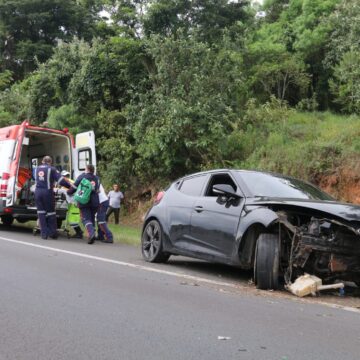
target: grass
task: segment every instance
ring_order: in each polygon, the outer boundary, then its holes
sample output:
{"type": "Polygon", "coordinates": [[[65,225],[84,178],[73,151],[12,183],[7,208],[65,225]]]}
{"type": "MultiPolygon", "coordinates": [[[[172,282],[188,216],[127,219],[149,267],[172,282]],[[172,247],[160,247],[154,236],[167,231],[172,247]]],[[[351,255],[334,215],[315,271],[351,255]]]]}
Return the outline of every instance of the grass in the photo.
{"type": "Polygon", "coordinates": [[[267,137],[255,132],[255,139],[256,145],[248,158],[240,166],[247,168],[254,168],[273,171],[287,174],[304,179],[313,180],[316,175],[334,171],[340,166],[347,165],[352,168],[351,158],[359,158],[360,150],[360,118],[356,116],[348,116],[338,115],[327,112],[319,112],[307,113],[291,111],[282,123],[272,123],[267,137]]]}
{"type": "Polygon", "coordinates": [[[115,243],[116,242],[123,243],[133,245],[140,245],[141,239],[141,229],[140,227],[136,227],[120,224],[121,225],[109,224],[109,227],[113,234],[115,243]]]}

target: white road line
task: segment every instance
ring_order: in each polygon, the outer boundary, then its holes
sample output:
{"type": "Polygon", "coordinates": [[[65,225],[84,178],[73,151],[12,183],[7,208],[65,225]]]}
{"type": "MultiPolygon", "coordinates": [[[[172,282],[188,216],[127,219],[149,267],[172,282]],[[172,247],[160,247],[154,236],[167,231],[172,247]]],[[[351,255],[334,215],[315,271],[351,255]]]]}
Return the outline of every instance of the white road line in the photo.
{"type": "Polygon", "coordinates": [[[0,237],[0,240],[33,247],[65,254],[98,261],[119,265],[142,270],[171,276],[181,278],[188,280],[196,281],[218,286],[224,286],[234,288],[240,287],[235,284],[213,280],[205,278],[174,272],[153,268],[146,266],[125,262],[102,257],[71,251],[61,249],[37,244],[18,240],[2,237],[0,237]]]}

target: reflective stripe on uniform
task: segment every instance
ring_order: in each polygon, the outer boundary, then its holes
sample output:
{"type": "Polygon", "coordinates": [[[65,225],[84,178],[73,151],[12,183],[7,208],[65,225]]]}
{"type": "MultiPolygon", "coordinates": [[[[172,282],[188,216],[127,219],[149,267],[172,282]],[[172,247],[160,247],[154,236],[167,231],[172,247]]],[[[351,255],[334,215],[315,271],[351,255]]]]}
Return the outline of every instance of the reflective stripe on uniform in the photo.
{"type": "Polygon", "coordinates": [[[64,178],[62,175],[57,182],[59,185],[60,183],[64,178]]]}
{"type": "Polygon", "coordinates": [[[106,224],[106,222],[104,221],[102,222],[98,222],[99,225],[104,224],[106,224]]]}
{"type": "Polygon", "coordinates": [[[92,225],[92,223],[91,222],[87,222],[85,225],[85,226],[92,225]]]}
{"type": "Polygon", "coordinates": [[[47,184],[49,191],[51,188],[50,180],[51,172],[51,168],[48,168],[47,171],[47,184]]]}
{"type": "Polygon", "coordinates": [[[46,216],[55,216],[56,214],[56,212],[51,212],[46,214],[48,215],[46,216]]]}
{"type": "Polygon", "coordinates": [[[39,214],[46,214],[46,211],[44,210],[40,210],[36,212],[39,214]]]}
{"type": "Polygon", "coordinates": [[[72,188],[77,189],[77,186],[76,186],[72,183],[70,184],[72,188]]]}

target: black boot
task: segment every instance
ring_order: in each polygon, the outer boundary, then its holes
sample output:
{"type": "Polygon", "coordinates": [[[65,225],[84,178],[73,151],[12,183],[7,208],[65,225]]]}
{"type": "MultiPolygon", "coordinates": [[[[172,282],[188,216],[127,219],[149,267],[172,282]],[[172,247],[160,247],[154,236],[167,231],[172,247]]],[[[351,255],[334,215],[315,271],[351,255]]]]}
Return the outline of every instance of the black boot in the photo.
{"type": "Polygon", "coordinates": [[[88,239],[88,244],[93,244],[95,241],[95,234],[88,239]]]}
{"type": "Polygon", "coordinates": [[[77,238],[82,239],[83,237],[83,232],[80,227],[81,226],[79,226],[73,227],[74,230],[76,234],[75,234],[74,238],[77,238]]]}

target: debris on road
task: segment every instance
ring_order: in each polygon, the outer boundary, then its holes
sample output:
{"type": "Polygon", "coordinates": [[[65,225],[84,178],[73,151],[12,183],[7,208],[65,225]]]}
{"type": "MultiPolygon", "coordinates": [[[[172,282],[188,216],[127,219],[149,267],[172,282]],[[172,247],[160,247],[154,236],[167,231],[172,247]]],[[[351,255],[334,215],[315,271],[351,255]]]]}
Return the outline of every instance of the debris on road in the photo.
{"type": "Polygon", "coordinates": [[[218,336],[218,340],[231,340],[231,337],[227,336],[218,336]]]}
{"type": "Polygon", "coordinates": [[[290,291],[293,294],[299,297],[303,297],[311,294],[311,295],[315,296],[317,292],[322,290],[335,289],[344,289],[344,283],[338,283],[326,285],[322,285],[322,280],[314,275],[305,274],[305,275],[298,277],[295,282],[291,284],[286,286],[286,289],[290,291]]]}
{"type": "Polygon", "coordinates": [[[199,286],[199,284],[194,282],[188,282],[182,281],[184,282],[180,282],[180,285],[184,285],[195,286],[199,286]]]}

